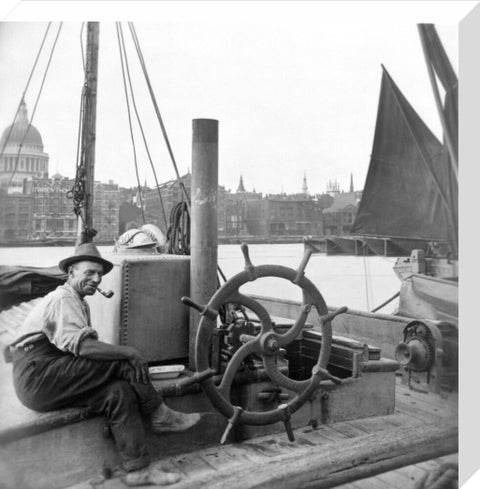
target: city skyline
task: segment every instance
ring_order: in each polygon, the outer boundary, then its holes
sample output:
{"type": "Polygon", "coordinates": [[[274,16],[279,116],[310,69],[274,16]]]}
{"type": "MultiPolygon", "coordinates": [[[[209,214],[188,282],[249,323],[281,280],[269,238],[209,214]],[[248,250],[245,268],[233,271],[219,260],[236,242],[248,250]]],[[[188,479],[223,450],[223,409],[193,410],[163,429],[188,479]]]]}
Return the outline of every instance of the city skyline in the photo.
{"type": "MultiPolygon", "coordinates": [[[[75,174],[60,174],[57,163],[54,169],[50,164],[50,156],[44,146],[45,153],[48,155],[45,163],[46,167],[45,174],[42,178],[51,179],[58,176],[68,179],[75,179],[75,174]]],[[[325,188],[321,193],[332,191],[344,192],[344,186],[340,185],[337,179],[326,182],[325,188]]],[[[17,169],[9,173],[13,176],[10,186],[14,184],[15,181],[22,179],[26,171],[26,164],[24,169],[22,164],[17,164],[17,169]]],[[[302,176],[302,188],[290,194],[298,194],[302,193],[312,195],[308,188],[308,177],[305,170],[302,176]]],[[[28,108],[25,103],[17,118],[17,119],[24,118],[23,125],[28,123],[26,116],[28,113],[28,108]]],[[[11,144],[15,144],[15,141],[10,141],[11,137],[7,142],[7,146],[5,146],[5,155],[9,155],[11,160],[20,157],[19,162],[22,158],[15,152],[15,156],[10,156],[11,150],[8,153],[9,145],[11,144]]],[[[0,131],[2,141],[8,137],[10,133],[10,126],[9,126],[0,131]]],[[[149,184],[147,177],[140,187],[152,188],[156,188],[156,184],[149,184]]],[[[40,137],[43,143],[42,133],[32,124],[32,131],[40,137]]],[[[242,181],[242,187],[245,186],[242,173],[240,170],[238,181],[242,181]]],[[[1,172],[8,177],[7,167],[3,168],[3,165],[0,169],[1,172]]],[[[254,186],[249,190],[244,188],[244,191],[261,193],[263,192],[258,192],[254,186]]],[[[279,190],[271,193],[273,194],[285,194],[284,189],[279,190]]],[[[137,185],[133,186],[121,187],[127,189],[138,189],[137,185]]],[[[353,176],[351,174],[349,186],[353,184],[353,176]]],[[[228,189],[226,190],[236,193],[236,188],[228,189]]],[[[119,184],[111,179],[109,179],[108,183],[112,183],[119,184]]],[[[24,148],[22,154],[31,152],[24,148]]],[[[159,182],[159,186],[160,186],[170,181],[166,181],[164,182],[159,182]]],[[[219,185],[225,188],[227,187],[220,182],[219,185]]],[[[186,174],[190,173],[190,168],[188,168],[186,174]]],[[[15,165],[10,164],[9,168],[15,165]]],[[[319,194],[318,192],[313,195],[319,194]]]]}
{"type": "MultiPolygon", "coordinates": [[[[198,117],[216,118],[220,121],[219,160],[219,181],[234,192],[242,173],[247,189],[267,194],[301,192],[303,175],[306,171],[311,194],[322,193],[328,181],[336,179],[347,189],[352,172],[356,188],[362,188],[367,173],[374,130],[382,62],[386,67],[412,104],[439,138],[441,133],[414,19],[379,23],[371,21],[323,22],[320,7],[309,6],[321,21],[306,20],[304,16],[267,23],[230,19],[225,25],[212,20],[204,24],[187,19],[177,23],[167,16],[162,23],[137,23],[136,28],[180,172],[184,175],[191,165],[191,120],[198,117]]],[[[51,168],[71,177],[75,162],[77,124],[82,74],[79,34],[81,23],[64,23],[33,125],[44,135],[45,150],[50,154],[51,168]]],[[[114,23],[101,24],[96,179],[103,181],[112,179],[123,187],[131,186],[135,179],[122,88],[114,23]]],[[[0,110],[2,127],[10,125],[46,23],[5,23],[0,26],[1,91],[0,110]],[[11,64],[12,56],[24,62],[11,64]]],[[[175,178],[164,144],[158,148],[161,136],[143,91],[137,102],[146,120],[145,126],[160,182],[175,178]]],[[[457,27],[453,24],[437,26],[453,65],[457,67],[457,27]]],[[[140,182],[152,185],[153,179],[141,142],[137,139],[137,150],[141,161],[140,182]]],[[[144,80],[137,72],[132,78],[144,89],[144,80]]],[[[34,105],[34,91],[26,99],[29,109],[34,105]]],[[[53,23],[50,34],[50,43],[58,26],[53,23]]],[[[132,71],[137,59],[129,52],[132,71]]]]}

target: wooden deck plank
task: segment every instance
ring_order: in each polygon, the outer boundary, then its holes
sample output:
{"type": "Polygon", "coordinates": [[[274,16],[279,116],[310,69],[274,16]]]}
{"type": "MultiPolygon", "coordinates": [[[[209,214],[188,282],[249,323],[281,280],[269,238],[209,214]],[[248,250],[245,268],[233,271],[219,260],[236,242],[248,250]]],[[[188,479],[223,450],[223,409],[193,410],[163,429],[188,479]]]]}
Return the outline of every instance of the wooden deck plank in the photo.
{"type": "Polygon", "coordinates": [[[400,489],[413,488],[415,481],[406,476],[402,474],[397,470],[393,471],[382,474],[376,476],[377,480],[384,484],[384,487],[389,487],[393,489],[400,489]]]}
{"type": "MultiPolygon", "coordinates": [[[[334,438],[339,437],[343,440],[339,445],[353,446],[346,434],[362,433],[362,430],[353,427],[352,422],[343,422],[336,425],[334,430],[330,425],[308,433],[295,432],[298,440],[290,445],[280,439],[280,435],[263,437],[255,440],[255,443],[247,442],[204,449],[180,456],[171,457],[155,462],[154,466],[175,470],[184,474],[184,479],[175,488],[213,487],[250,487],[242,484],[248,482],[248,474],[264,470],[268,473],[275,473],[287,464],[295,468],[301,461],[310,456],[315,461],[320,457],[329,457],[331,452],[339,451],[338,443],[334,441],[325,446],[329,450],[314,450],[318,446],[322,446],[326,441],[324,436],[318,436],[319,431],[327,432],[334,438]],[[230,478],[238,471],[238,478],[230,478]],[[292,451],[290,447],[296,447],[296,451],[292,451]],[[271,454],[277,451],[277,455],[271,454]],[[232,486],[232,480],[236,483],[232,486]]],[[[339,486],[342,489],[401,489],[412,488],[415,481],[421,478],[427,471],[438,468],[444,463],[458,461],[458,455],[447,455],[437,460],[424,462],[372,477],[358,480],[339,486]]],[[[98,486],[98,489],[122,489],[126,486],[116,478],[98,486]]],[[[374,433],[378,426],[385,427],[384,423],[369,422],[367,427],[374,433]]],[[[352,439],[358,438],[359,442],[367,436],[361,434],[352,439]]],[[[260,486],[276,488],[278,481],[272,485],[260,486]]],[[[315,483],[304,487],[316,487],[315,483]]],[[[283,488],[290,486],[279,484],[283,488]]],[[[256,480],[253,475],[251,480],[256,480]]]]}
{"type": "Polygon", "coordinates": [[[405,426],[411,423],[399,424],[398,420],[394,421],[394,415],[389,416],[375,417],[352,420],[348,423],[357,428],[362,430],[366,433],[369,433],[387,430],[400,426],[405,426]]]}
{"type": "Polygon", "coordinates": [[[334,443],[348,438],[347,436],[341,433],[330,428],[329,426],[323,425],[316,429],[311,431],[309,439],[317,445],[322,445],[334,443]]]}
{"type": "Polygon", "coordinates": [[[432,422],[439,422],[448,416],[442,416],[435,413],[431,413],[425,412],[421,410],[414,406],[410,405],[403,404],[397,408],[397,412],[408,415],[415,419],[429,423],[432,422]]]}
{"type": "Polygon", "coordinates": [[[349,438],[353,438],[355,437],[364,435],[373,431],[368,431],[366,430],[354,425],[354,424],[346,422],[347,423],[336,424],[338,425],[332,425],[332,429],[342,434],[349,438]]]}
{"type": "Polygon", "coordinates": [[[401,404],[405,402],[408,403],[414,402],[419,404],[423,409],[433,408],[442,412],[448,411],[452,412],[457,411],[458,403],[458,397],[456,393],[452,393],[448,395],[440,395],[432,393],[419,392],[402,385],[397,385],[396,392],[396,402],[401,404]]]}
{"type": "MultiPolygon", "coordinates": [[[[294,453],[272,458],[262,464],[258,464],[248,467],[241,467],[240,471],[225,470],[212,474],[208,474],[207,478],[197,479],[179,484],[178,488],[193,488],[208,483],[209,488],[232,487],[249,487],[254,482],[255,487],[274,488],[301,487],[290,485],[300,483],[306,487],[328,487],[319,484],[331,483],[330,477],[339,477],[341,469],[335,465],[345,457],[346,451],[350,450],[351,454],[346,457],[349,461],[351,456],[360,461],[365,456],[376,472],[378,463],[383,464],[385,457],[385,447],[400,444],[403,436],[410,434],[422,432],[429,433],[427,437],[419,436],[428,444],[421,447],[421,452],[426,458],[434,450],[438,450],[438,439],[446,440],[446,434],[453,441],[451,428],[441,427],[439,432],[436,427],[425,427],[421,430],[416,428],[412,429],[401,428],[389,433],[378,433],[382,436],[366,435],[358,438],[359,442],[353,447],[350,439],[330,444],[330,449],[319,453],[312,453],[312,449],[304,449],[294,453]],[[359,449],[360,440],[364,440],[368,444],[359,449]],[[309,467],[307,476],[305,472],[304,464],[309,467]],[[292,479],[285,480],[287,472],[292,479]],[[313,477],[308,479],[303,477],[313,477]]],[[[410,480],[405,476],[394,476],[390,482],[394,488],[399,484],[395,481],[402,480],[404,485],[400,489],[405,489],[405,480],[410,480]]],[[[408,449],[405,453],[405,461],[414,460],[414,455],[408,449]]],[[[444,446],[445,451],[455,447],[444,446]]]]}
{"type": "Polygon", "coordinates": [[[268,457],[261,455],[257,452],[252,452],[246,449],[241,445],[236,445],[230,444],[232,445],[225,445],[223,449],[233,457],[235,457],[243,463],[260,463],[268,457]]]}
{"type": "Polygon", "coordinates": [[[453,410],[453,405],[445,401],[445,403],[436,403],[429,402],[424,398],[420,396],[414,397],[404,397],[399,404],[413,406],[427,413],[434,413],[440,416],[444,416],[456,411],[453,410]]]}
{"type": "MultiPolygon", "coordinates": [[[[198,456],[198,454],[194,453],[193,454],[189,454],[171,458],[172,464],[180,471],[184,474],[188,476],[194,476],[198,477],[211,472],[213,467],[204,461],[202,457],[198,456]]],[[[155,463],[156,466],[162,461],[155,463]]]]}
{"type": "Polygon", "coordinates": [[[451,455],[416,464],[403,467],[387,473],[364,479],[358,480],[353,483],[338,486],[337,489],[363,489],[413,489],[415,483],[420,480],[423,476],[431,470],[437,469],[444,463],[453,463],[458,462],[458,454],[451,455]]]}
{"type": "MultiPolygon", "coordinates": [[[[390,487],[386,486],[384,481],[381,481],[375,477],[363,479],[354,482],[355,489],[393,489],[390,487]]],[[[335,489],[350,489],[351,484],[341,485],[336,487],[335,489]]],[[[412,489],[410,488],[403,488],[406,489],[412,489]]]]}

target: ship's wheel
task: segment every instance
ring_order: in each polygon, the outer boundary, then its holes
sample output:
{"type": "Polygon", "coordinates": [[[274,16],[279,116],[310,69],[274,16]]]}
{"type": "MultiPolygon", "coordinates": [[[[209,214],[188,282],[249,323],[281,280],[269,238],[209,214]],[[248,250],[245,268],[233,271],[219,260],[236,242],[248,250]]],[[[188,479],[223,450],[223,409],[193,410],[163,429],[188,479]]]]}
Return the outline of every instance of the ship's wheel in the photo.
{"type": "Polygon", "coordinates": [[[241,249],[245,259],[245,269],[225,282],[212,297],[206,306],[198,305],[188,298],[181,298],[184,303],[198,310],[202,316],[198,328],[195,349],[195,359],[197,372],[202,376],[201,384],[204,391],[218,411],[230,420],[221,442],[224,442],[229,431],[234,424],[241,423],[252,425],[263,425],[283,421],[290,439],[294,440],[290,424],[290,416],[296,411],[309,399],[319,387],[322,380],[329,380],[339,384],[341,380],[329,374],[326,368],[330,354],[332,337],[331,320],[337,315],[347,311],[346,306],[330,314],[321,294],[315,285],[305,276],[304,271],[312,252],[307,249],[297,270],[279,265],[269,265],[253,266],[249,257],[248,246],[243,242],[241,249]],[[294,398],[270,411],[248,411],[230,403],[230,390],[235,374],[247,357],[254,354],[261,358],[266,372],[272,381],[279,386],[295,392],[294,398]],[[201,374],[212,370],[209,364],[209,355],[212,336],[217,326],[217,320],[221,307],[226,304],[237,304],[250,310],[259,318],[260,330],[256,335],[240,334],[241,346],[236,351],[227,366],[220,384],[216,385],[211,376],[201,374]],[[288,331],[282,334],[275,332],[269,313],[260,303],[240,293],[239,289],[242,285],[264,277],[275,277],[287,280],[301,288],[303,296],[303,301],[299,317],[288,331]],[[322,339],[319,355],[310,378],[302,381],[293,380],[282,373],[278,367],[277,360],[280,350],[297,338],[305,324],[308,314],[313,306],[319,314],[322,339]]]}

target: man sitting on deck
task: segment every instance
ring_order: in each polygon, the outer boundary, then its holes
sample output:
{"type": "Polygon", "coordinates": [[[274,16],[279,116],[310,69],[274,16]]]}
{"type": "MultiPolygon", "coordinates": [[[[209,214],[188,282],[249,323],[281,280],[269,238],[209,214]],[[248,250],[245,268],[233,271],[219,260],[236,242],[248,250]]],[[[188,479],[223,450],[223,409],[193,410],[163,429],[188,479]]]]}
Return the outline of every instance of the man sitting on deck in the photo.
{"type": "MultiPolygon", "coordinates": [[[[149,465],[150,460],[146,448],[143,418],[149,417],[152,432],[187,430],[201,419],[198,413],[184,414],[168,408],[149,380],[148,364],[134,347],[108,344],[98,340],[98,333],[91,327],[89,308],[83,297],[94,294],[104,275],[113,268],[113,264],[102,258],[93,242],[77,246],[74,255],[60,261],[59,268],[67,274],[67,282],[45,296],[28,315],[10,346],[13,354],[13,381],[18,398],[26,407],[39,411],[49,411],[70,407],[87,407],[92,413],[105,413],[119,452],[124,469],[128,472],[139,470],[149,465]]],[[[164,473],[163,483],[177,482],[179,474],[164,473]]]]}

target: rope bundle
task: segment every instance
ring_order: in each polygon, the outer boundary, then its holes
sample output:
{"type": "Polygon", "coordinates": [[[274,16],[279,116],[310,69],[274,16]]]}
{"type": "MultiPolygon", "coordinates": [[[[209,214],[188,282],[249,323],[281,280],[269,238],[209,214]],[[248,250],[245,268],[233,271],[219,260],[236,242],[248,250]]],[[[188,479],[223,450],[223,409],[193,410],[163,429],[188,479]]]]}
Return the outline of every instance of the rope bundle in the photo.
{"type": "Polygon", "coordinates": [[[188,206],[185,201],[181,201],[172,208],[170,215],[170,225],[167,233],[168,247],[168,254],[190,255],[190,216],[188,206]]]}

